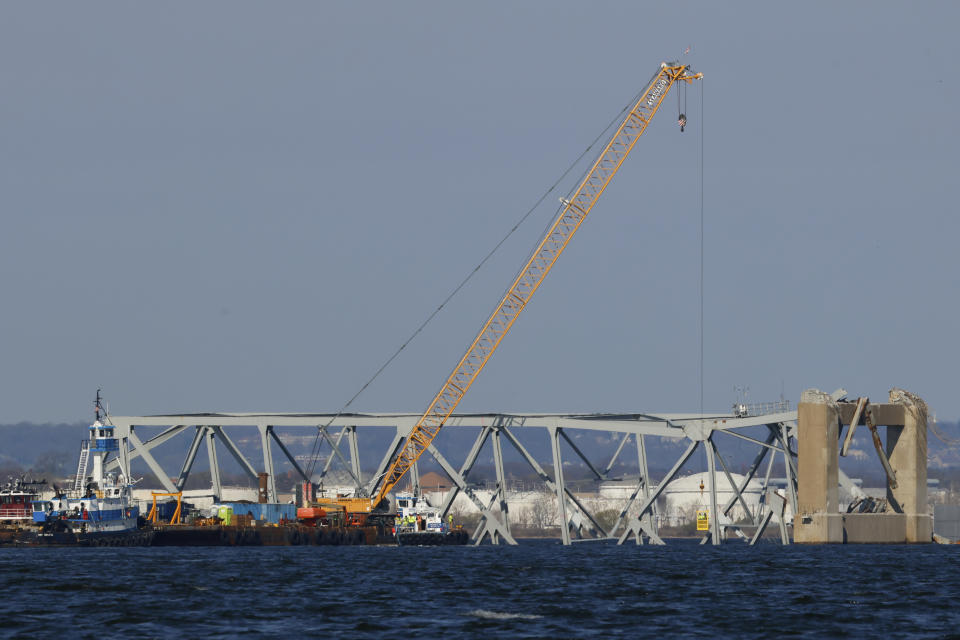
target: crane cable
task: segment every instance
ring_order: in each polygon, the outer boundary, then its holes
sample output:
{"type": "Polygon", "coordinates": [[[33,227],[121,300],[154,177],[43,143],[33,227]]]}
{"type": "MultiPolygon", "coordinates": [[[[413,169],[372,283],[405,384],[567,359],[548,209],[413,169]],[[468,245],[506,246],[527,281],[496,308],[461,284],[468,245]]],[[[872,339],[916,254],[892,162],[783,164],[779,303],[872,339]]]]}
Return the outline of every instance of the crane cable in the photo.
{"type": "Polygon", "coordinates": [[[352,404],[426,327],[493,256],[500,248],[519,228],[560,184],[606,134],[609,129],[621,121],[623,116],[639,99],[642,94],[657,76],[660,72],[656,72],[651,78],[616,115],[560,176],[520,218],[484,257],[443,300],[377,370],[324,426],[319,426],[311,451],[308,468],[306,474],[308,478],[312,478],[319,456],[320,449],[322,445],[321,436],[330,425],[346,411],[352,404]]]}
{"type": "Polygon", "coordinates": [[[699,231],[700,249],[699,316],[699,396],[700,412],[702,417],[704,410],[704,272],[705,255],[704,248],[704,124],[705,120],[704,109],[704,89],[703,82],[701,78],[700,87],[701,98],[700,151],[700,227],[699,231]]]}
{"type": "MultiPolygon", "coordinates": [[[[699,239],[700,243],[699,307],[699,410],[702,421],[704,412],[704,194],[704,164],[703,160],[704,140],[704,125],[703,100],[704,90],[701,79],[700,91],[701,95],[700,130],[700,214],[699,239]]],[[[686,113],[686,93],[684,93],[684,113],[686,113]]],[[[715,489],[715,477],[711,477],[711,482],[715,489]]],[[[709,456],[706,445],[704,446],[704,454],[709,456]]],[[[701,481],[701,506],[702,502],[703,485],[701,481]]],[[[707,517],[717,518],[717,514],[711,514],[707,517]]]]}

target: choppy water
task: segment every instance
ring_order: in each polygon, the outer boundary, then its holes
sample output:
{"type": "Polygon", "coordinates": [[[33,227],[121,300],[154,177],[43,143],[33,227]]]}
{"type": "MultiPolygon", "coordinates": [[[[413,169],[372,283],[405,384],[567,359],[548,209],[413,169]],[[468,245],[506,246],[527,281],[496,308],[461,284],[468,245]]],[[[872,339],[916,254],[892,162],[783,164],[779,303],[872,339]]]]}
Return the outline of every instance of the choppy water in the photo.
{"type": "Polygon", "coordinates": [[[792,546],[727,544],[719,548],[701,547],[689,541],[672,541],[665,548],[583,543],[566,548],[550,540],[507,547],[376,548],[366,547],[0,549],[0,634],[4,637],[261,637],[287,635],[361,638],[558,637],[879,637],[918,638],[956,636],[960,631],[958,574],[960,546],[792,546]]]}

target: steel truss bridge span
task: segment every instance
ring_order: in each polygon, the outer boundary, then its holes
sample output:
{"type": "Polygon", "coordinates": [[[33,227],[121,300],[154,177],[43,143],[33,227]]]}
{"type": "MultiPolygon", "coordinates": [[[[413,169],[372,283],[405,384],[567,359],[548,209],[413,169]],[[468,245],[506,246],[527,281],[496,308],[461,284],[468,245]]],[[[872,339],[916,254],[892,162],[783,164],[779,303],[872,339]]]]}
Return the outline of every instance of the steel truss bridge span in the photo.
{"type": "MultiPolygon", "coordinates": [[[[661,544],[655,517],[656,501],[700,448],[706,452],[709,505],[710,517],[710,530],[702,541],[720,544],[727,530],[755,542],[770,521],[780,524],[782,542],[787,543],[784,515],[787,501],[796,514],[796,444],[796,411],[786,410],[759,415],[707,414],[599,414],[501,413],[453,414],[445,424],[451,431],[461,426],[480,430],[462,463],[457,466],[450,460],[460,458],[464,452],[442,451],[433,442],[427,450],[452,483],[441,510],[445,518],[459,493],[464,494],[481,513],[473,539],[476,544],[483,542],[517,544],[511,533],[503,445],[512,446],[556,499],[563,543],[610,539],[661,544]],[[582,499],[574,494],[564,476],[564,456],[580,460],[596,481],[612,480],[611,469],[635,447],[638,475],[630,496],[613,526],[603,527],[582,499]],[[650,478],[646,447],[650,438],[686,439],[685,449],[661,479],[650,478]],[[492,449],[496,485],[491,497],[483,500],[467,478],[489,440],[492,449]],[[755,457],[740,482],[736,483],[717,444],[735,440],[757,449],[755,457]],[[592,460],[576,445],[576,433],[594,431],[612,434],[619,443],[604,461],[592,460]],[[763,482],[761,513],[745,509],[751,521],[734,524],[726,517],[738,502],[747,507],[742,492],[754,478],[763,482]],[[535,458],[517,436],[534,437],[531,431],[542,431],[550,444],[551,458],[545,465],[535,458]],[[769,490],[771,469],[777,456],[783,461],[787,482],[786,499],[769,490]],[[719,505],[718,489],[729,485],[733,498],[719,505]]],[[[107,470],[118,470],[131,478],[131,462],[140,458],[166,492],[183,491],[201,447],[206,450],[213,496],[223,495],[217,442],[235,459],[245,474],[254,479],[262,472],[268,474],[269,500],[277,501],[274,448],[304,480],[308,479],[305,470],[276,431],[303,430],[304,435],[320,437],[331,453],[312,480],[321,480],[335,467],[348,473],[357,494],[369,496],[420,417],[420,413],[196,413],[190,415],[110,416],[121,446],[118,454],[107,463],[107,470]],[[393,435],[373,475],[365,477],[360,465],[359,430],[386,430],[382,441],[393,435]],[[172,474],[157,461],[153,449],[176,438],[184,442],[186,449],[179,471],[172,474]],[[251,460],[229,435],[239,427],[255,427],[260,438],[261,460],[251,460]]],[[[420,474],[414,466],[411,481],[418,487],[420,474]]],[[[657,460],[657,466],[664,467],[667,460],[657,460]]]]}

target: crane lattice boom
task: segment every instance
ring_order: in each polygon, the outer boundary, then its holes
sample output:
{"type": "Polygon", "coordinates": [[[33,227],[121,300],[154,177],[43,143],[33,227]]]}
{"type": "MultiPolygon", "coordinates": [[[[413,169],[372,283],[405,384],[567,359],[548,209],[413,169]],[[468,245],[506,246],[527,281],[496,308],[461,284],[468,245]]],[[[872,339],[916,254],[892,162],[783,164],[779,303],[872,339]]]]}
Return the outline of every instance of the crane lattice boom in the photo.
{"type": "Polygon", "coordinates": [[[646,128],[672,86],[677,82],[691,82],[703,75],[690,73],[689,66],[675,63],[663,63],[660,69],[614,134],[570,199],[564,201],[563,209],[535,251],[427,409],[412,430],[393,463],[384,475],[373,505],[378,505],[426,450],[472,384],[558,258],[646,128]]]}

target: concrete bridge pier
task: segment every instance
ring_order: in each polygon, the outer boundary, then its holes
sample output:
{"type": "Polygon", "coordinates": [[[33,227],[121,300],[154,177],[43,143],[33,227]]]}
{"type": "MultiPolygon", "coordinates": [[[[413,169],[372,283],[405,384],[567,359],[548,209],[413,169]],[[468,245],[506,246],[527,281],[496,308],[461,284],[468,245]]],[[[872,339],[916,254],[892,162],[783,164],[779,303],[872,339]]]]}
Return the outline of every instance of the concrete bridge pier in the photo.
{"type": "Polygon", "coordinates": [[[907,391],[892,389],[886,404],[835,402],[828,394],[815,390],[805,391],[798,406],[798,510],[794,524],[794,540],[798,543],[922,543],[932,541],[932,519],[927,510],[927,407],[921,398],[907,391]],[[879,460],[887,475],[887,509],[881,513],[841,513],[839,509],[839,438],[844,424],[852,431],[859,425],[867,425],[875,443],[879,460]],[[878,428],[886,425],[886,446],[882,446],[878,428]]]}

